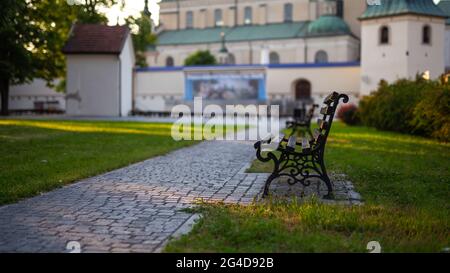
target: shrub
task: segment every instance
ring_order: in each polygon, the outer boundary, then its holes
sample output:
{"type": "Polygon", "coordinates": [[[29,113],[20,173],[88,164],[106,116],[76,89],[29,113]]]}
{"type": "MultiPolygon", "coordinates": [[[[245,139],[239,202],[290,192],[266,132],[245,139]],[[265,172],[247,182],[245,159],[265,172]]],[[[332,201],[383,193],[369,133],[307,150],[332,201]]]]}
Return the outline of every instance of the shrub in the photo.
{"type": "Polygon", "coordinates": [[[186,66],[205,65],[213,65],[217,64],[217,62],[215,56],[211,54],[209,50],[200,50],[195,52],[189,56],[185,59],[184,64],[186,66]]]}
{"type": "Polygon", "coordinates": [[[359,117],[364,125],[371,126],[383,130],[387,130],[419,135],[430,136],[441,140],[448,141],[450,128],[449,118],[450,114],[450,103],[449,84],[442,81],[428,81],[416,76],[416,80],[411,80],[401,79],[392,84],[381,81],[377,91],[368,96],[364,97],[360,102],[359,107],[359,117]]]}
{"type": "Polygon", "coordinates": [[[424,86],[428,83],[425,80],[418,78],[414,81],[403,79],[392,84],[388,84],[384,81],[381,81],[378,90],[371,95],[363,98],[360,102],[360,116],[362,121],[365,125],[374,127],[378,129],[409,133],[414,129],[409,121],[412,120],[415,107],[423,95],[424,86]]]}
{"type": "Polygon", "coordinates": [[[350,125],[356,125],[360,123],[359,115],[357,106],[353,104],[343,104],[339,109],[337,113],[337,117],[342,120],[345,124],[350,125]]]}
{"type": "Polygon", "coordinates": [[[411,123],[414,127],[414,132],[417,133],[433,137],[443,141],[450,141],[450,84],[441,84],[427,90],[421,101],[415,106],[413,114],[415,114],[411,123]]]}

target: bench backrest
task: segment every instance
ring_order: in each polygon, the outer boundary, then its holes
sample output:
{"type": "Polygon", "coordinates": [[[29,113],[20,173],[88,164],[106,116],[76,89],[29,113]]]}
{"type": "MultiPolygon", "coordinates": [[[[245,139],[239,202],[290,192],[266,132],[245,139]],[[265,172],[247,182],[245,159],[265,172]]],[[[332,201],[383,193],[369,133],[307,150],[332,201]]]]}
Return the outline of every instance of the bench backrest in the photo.
{"type": "Polygon", "coordinates": [[[310,121],[312,119],[314,115],[315,109],[319,107],[319,105],[315,104],[313,104],[310,109],[308,113],[307,117],[310,121]]]}
{"type": "Polygon", "coordinates": [[[303,120],[305,117],[306,113],[306,109],[304,108],[295,108],[294,111],[294,119],[297,120],[303,120]]]}
{"type": "Polygon", "coordinates": [[[334,116],[341,98],[345,104],[349,101],[348,96],[344,94],[340,94],[335,92],[327,96],[324,101],[323,106],[320,111],[321,116],[318,120],[318,128],[314,131],[313,136],[313,146],[315,147],[320,146],[324,147],[330,130],[333,122],[334,116]]]}
{"type": "Polygon", "coordinates": [[[315,109],[320,106],[316,104],[314,104],[310,106],[308,111],[306,111],[306,106],[304,103],[302,108],[295,108],[294,111],[294,115],[293,113],[294,120],[301,121],[310,121],[314,115],[315,109]]]}

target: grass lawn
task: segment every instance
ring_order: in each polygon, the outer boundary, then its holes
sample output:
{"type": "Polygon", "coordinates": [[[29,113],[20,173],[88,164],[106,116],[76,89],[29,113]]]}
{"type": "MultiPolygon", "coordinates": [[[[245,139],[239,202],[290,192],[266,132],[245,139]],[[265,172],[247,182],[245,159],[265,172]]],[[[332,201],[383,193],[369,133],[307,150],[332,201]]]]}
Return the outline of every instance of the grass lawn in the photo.
{"type": "MultiPolygon", "coordinates": [[[[450,245],[450,145],[423,138],[388,132],[382,132],[363,127],[348,127],[336,121],[331,131],[327,148],[325,161],[330,171],[347,174],[365,200],[365,206],[355,207],[322,205],[314,201],[302,204],[272,201],[267,204],[256,204],[249,206],[214,204],[198,206],[197,210],[204,216],[189,234],[171,242],[166,248],[166,252],[356,252],[367,252],[366,246],[369,241],[379,241],[383,252],[438,252],[450,245]]],[[[255,161],[249,171],[256,172],[270,172],[272,166],[255,161]]]]}
{"type": "MultiPolygon", "coordinates": [[[[22,120],[2,119],[0,123],[0,204],[15,202],[22,198],[36,195],[82,178],[88,177],[121,167],[155,156],[164,154],[170,151],[197,143],[196,141],[174,141],[171,136],[171,124],[134,122],[78,121],[44,120],[22,120]]],[[[198,130],[199,126],[191,129],[198,130]]]]}

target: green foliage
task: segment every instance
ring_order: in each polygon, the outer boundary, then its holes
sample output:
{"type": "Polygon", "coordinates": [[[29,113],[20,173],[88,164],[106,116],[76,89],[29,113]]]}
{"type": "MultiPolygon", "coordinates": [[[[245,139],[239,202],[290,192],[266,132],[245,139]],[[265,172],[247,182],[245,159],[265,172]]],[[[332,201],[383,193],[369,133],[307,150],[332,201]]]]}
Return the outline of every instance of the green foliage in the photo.
{"type": "Polygon", "coordinates": [[[98,13],[97,9],[100,5],[109,6],[116,2],[111,0],[85,0],[84,4],[68,5],[67,0],[36,0],[24,1],[6,0],[0,2],[0,8],[3,20],[0,26],[0,38],[2,42],[0,46],[0,74],[2,78],[9,78],[11,84],[22,83],[37,77],[49,81],[65,75],[65,66],[64,55],[60,52],[67,39],[72,24],[76,21],[80,23],[106,23],[106,17],[102,14],[98,13]]]}
{"type": "MultiPolygon", "coordinates": [[[[98,11],[99,7],[110,7],[116,4],[118,0],[72,0],[73,3],[72,8],[72,12],[74,12],[78,23],[82,23],[99,24],[105,24],[109,21],[106,16],[98,11]]],[[[67,0],[64,1],[67,2],[67,0]]]]}
{"type": "Polygon", "coordinates": [[[136,62],[136,66],[140,67],[144,67],[148,66],[146,60],[145,53],[148,47],[155,44],[157,39],[156,35],[152,34],[152,28],[151,19],[149,15],[145,14],[145,12],[141,12],[140,17],[134,17],[130,16],[130,17],[126,19],[126,24],[131,28],[134,33],[132,34],[133,44],[135,52],[136,62]]]}
{"type": "Polygon", "coordinates": [[[19,84],[29,82],[35,78],[42,78],[53,88],[52,80],[65,77],[65,58],[61,51],[67,39],[72,24],[76,21],[83,23],[106,23],[106,17],[98,12],[99,6],[109,6],[117,2],[113,0],[94,0],[76,1],[70,6],[66,0],[1,0],[0,9],[2,13],[0,28],[0,70],[0,92],[2,96],[2,114],[7,114],[8,106],[9,84],[19,84]]]}
{"type": "Polygon", "coordinates": [[[426,94],[414,109],[414,117],[411,123],[414,127],[416,131],[421,132],[425,135],[430,136],[443,141],[450,141],[450,84],[437,84],[432,89],[427,90],[426,94]]]}
{"type": "Polygon", "coordinates": [[[448,119],[449,107],[448,100],[449,84],[442,81],[430,81],[417,77],[413,80],[401,79],[392,84],[388,84],[383,81],[380,84],[378,90],[370,95],[365,97],[360,101],[359,114],[364,125],[375,127],[381,130],[387,130],[405,133],[436,137],[442,140],[450,141],[449,126],[449,117],[448,119]]]}
{"type": "Polygon", "coordinates": [[[213,65],[217,64],[217,61],[214,55],[211,54],[209,50],[199,50],[186,58],[184,64],[186,66],[206,65],[213,65]]]}
{"type": "Polygon", "coordinates": [[[362,121],[365,125],[374,127],[378,129],[388,130],[406,133],[413,131],[413,127],[409,122],[413,117],[414,108],[423,95],[424,89],[427,83],[425,80],[419,78],[415,81],[407,80],[405,79],[399,80],[393,84],[389,84],[385,81],[381,81],[378,90],[372,94],[363,98],[360,103],[360,112],[362,121]]]}

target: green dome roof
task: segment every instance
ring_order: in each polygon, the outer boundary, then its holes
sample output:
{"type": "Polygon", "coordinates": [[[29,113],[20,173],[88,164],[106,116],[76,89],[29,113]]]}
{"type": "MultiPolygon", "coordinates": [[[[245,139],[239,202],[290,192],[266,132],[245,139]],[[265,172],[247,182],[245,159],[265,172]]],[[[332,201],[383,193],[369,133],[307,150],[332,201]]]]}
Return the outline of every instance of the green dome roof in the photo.
{"type": "Polygon", "coordinates": [[[351,30],[347,24],[342,18],[332,15],[323,15],[308,25],[308,34],[314,36],[336,34],[351,34],[351,30]]]}

